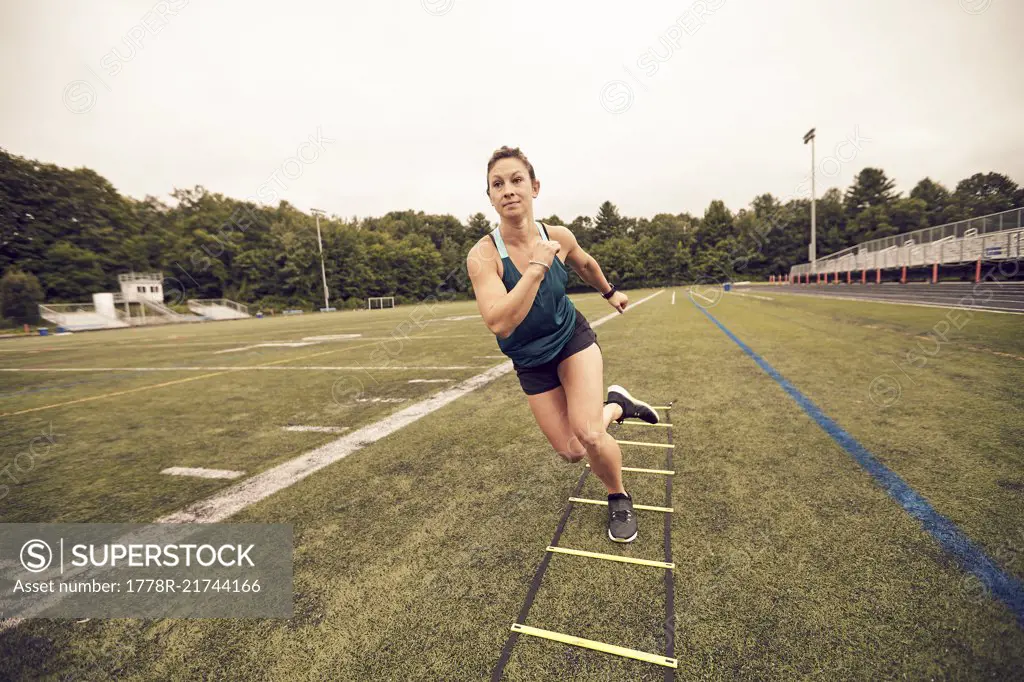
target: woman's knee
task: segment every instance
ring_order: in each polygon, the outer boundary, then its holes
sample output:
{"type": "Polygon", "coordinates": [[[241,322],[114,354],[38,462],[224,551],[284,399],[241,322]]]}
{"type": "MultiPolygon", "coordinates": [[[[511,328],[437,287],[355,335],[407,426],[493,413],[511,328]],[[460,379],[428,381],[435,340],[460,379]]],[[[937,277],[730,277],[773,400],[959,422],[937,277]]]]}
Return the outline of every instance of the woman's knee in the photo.
{"type": "Polygon", "coordinates": [[[583,443],[570,431],[563,442],[556,442],[552,441],[553,448],[560,457],[569,462],[574,463],[579,461],[587,455],[587,450],[583,443]]]}
{"type": "Polygon", "coordinates": [[[599,446],[607,434],[602,420],[589,420],[582,423],[574,423],[572,427],[575,440],[579,442],[583,448],[589,451],[599,446]]]}

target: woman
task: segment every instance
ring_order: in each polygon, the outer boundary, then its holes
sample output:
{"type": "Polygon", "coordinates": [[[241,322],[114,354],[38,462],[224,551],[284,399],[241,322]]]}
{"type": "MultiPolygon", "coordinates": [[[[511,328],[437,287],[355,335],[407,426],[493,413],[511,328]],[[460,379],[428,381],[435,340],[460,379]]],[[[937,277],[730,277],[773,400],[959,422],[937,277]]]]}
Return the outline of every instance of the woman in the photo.
{"type": "Polygon", "coordinates": [[[496,335],[500,350],[511,358],[537,423],[557,453],[571,463],[587,457],[591,468],[608,489],[608,538],[624,544],[637,538],[637,525],[631,498],[622,487],[620,447],[606,430],[611,421],[635,417],[656,424],[659,416],[650,405],[633,397],[623,387],[611,385],[602,407],[603,358],[594,332],[566,295],[567,263],[620,313],[625,310],[629,298],[607,282],[597,262],[579,246],[573,234],[566,227],[534,223],[533,202],[541,189],[532,166],[520,149],[503,147],[493,153],[487,167],[488,197],[501,218],[498,227],[474,246],[467,257],[467,268],[481,315],[488,328],[496,335]]]}

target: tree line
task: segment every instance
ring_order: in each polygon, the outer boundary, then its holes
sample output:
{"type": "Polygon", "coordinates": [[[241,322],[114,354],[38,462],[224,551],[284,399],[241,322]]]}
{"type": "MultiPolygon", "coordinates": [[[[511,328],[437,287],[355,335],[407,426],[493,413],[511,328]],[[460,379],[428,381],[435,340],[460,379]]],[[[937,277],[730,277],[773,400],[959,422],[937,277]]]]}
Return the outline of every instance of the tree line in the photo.
{"type": "MultiPolygon", "coordinates": [[[[120,194],[109,181],[88,168],[67,169],[0,151],[0,273],[7,281],[0,289],[5,301],[37,289],[46,302],[89,301],[93,292],[118,290],[117,274],[127,271],[163,271],[165,295],[172,304],[191,298],[227,298],[264,308],[318,308],[323,301],[315,218],[284,201],[268,207],[227,197],[203,188],[175,189],[168,203],[150,195],[141,200],[120,194]]],[[[788,272],[790,265],[806,262],[810,228],[810,199],[796,198],[784,202],[767,192],[734,213],[721,200],[713,200],[701,215],[661,213],[649,218],[624,217],[610,200],[599,205],[595,216],[578,216],[566,223],[557,214],[539,220],[570,227],[583,247],[597,259],[608,278],[623,287],[658,286],[731,276],[754,280],[788,272]]],[[[410,210],[367,218],[331,216],[320,220],[332,306],[363,307],[368,296],[395,296],[397,303],[422,300],[441,291],[458,298],[473,295],[464,267],[469,248],[496,225],[480,212],[465,219],[410,210]]],[[[1024,206],[1024,189],[1000,172],[978,173],[960,181],[953,190],[925,177],[904,197],[882,169],[864,168],[845,192],[832,188],[816,201],[818,255],[825,255],[862,241],[1024,206]]],[[[585,287],[573,273],[572,287],[585,287]]]]}

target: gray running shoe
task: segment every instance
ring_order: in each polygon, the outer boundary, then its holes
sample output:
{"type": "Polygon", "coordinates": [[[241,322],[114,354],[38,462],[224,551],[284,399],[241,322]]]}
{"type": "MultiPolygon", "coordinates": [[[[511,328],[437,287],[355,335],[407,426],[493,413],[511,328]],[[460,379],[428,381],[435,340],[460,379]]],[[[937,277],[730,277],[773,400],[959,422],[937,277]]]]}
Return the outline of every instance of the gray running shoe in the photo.
{"type": "Polygon", "coordinates": [[[637,538],[638,530],[636,518],[631,497],[610,499],[608,505],[609,509],[608,538],[614,542],[623,543],[631,543],[637,538]]]}

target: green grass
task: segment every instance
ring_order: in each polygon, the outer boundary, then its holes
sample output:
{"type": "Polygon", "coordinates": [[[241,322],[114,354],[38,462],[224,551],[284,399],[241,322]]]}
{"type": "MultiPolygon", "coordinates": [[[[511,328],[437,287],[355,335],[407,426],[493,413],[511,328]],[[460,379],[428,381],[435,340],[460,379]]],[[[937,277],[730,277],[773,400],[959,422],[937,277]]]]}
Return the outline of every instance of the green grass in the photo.
{"type": "MultiPolygon", "coordinates": [[[[620,383],[656,405],[676,398],[672,534],[678,679],[1012,678],[1024,667],[1024,635],[1005,606],[977,592],[952,559],[746,355],[696,309],[681,289],[673,307],[668,291],[596,330],[605,353],[605,383],[620,383]]],[[[0,634],[0,678],[471,680],[488,678],[581,470],[555,456],[534,423],[514,374],[509,374],[236,515],[230,521],[294,524],[295,616],[289,620],[32,621],[0,634]]],[[[391,350],[397,366],[468,365],[471,370],[237,370],[159,388],[146,387],[204,373],[0,373],[0,412],[47,408],[3,418],[2,450],[9,461],[49,424],[61,437],[0,503],[1,521],[147,521],[206,497],[232,483],[162,476],[159,469],[174,465],[261,471],[334,439],[333,435],[283,432],[288,423],[362,427],[408,404],[358,403],[332,398],[335,382],[361,378],[368,397],[420,399],[441,390],[441,384],[408,384],[409,378],[467,378],[498,362],[496,344],[479,319],[431,324],[391,350]],[[48,405],[135,389],[132,393],[54,407],[48,405]]],[[[765,301],[727,295],[711,312],[1015,576],[1023,576],[1024,487],[1020,317],[977,312],[924,367],[908,367],[899,400],[880,408],[868,393],[874,376],[899,373],[894,366],[946,312],[942,310],[779,296],[765,301]]],[[[220,367],[381,364],[381,344],[412,307],[391,311],[283,318],[6,341],[0,347],[3,367],[220,367]],[[213,355],[211,349],[353,331],[364,339],[213,355]]],[[[664,573],[657,569],[554,555],[526,624],[653,652],[664,647],[664,573]]],[[[660,667],[521,636],[505,671],[507,680],[663,679],[660,667]]],[[[633,546],[613,546],[604,536],[604,508],[577,504],[560,545],[654,559],[662,558],[662,514],[640,511],[641,536],[633,546]]],[[[640,503],[663,504],[663,477],[625,473],[626,486],[640,503]]],[[[661,449],[622,446],[627,466],[661,467],[661,449]]],[[[622,440],[663,440],[661,429],[622,426],[614,432],[622,440]]],[[[591,321],[611,310],[597,295],[573,298],[591,321]]],[[[439,306],[430,318],[476,313],[473,302],[439,306]]],[[[600,482],[589,476],[582,496],[602,497],[600,482]]]]}

